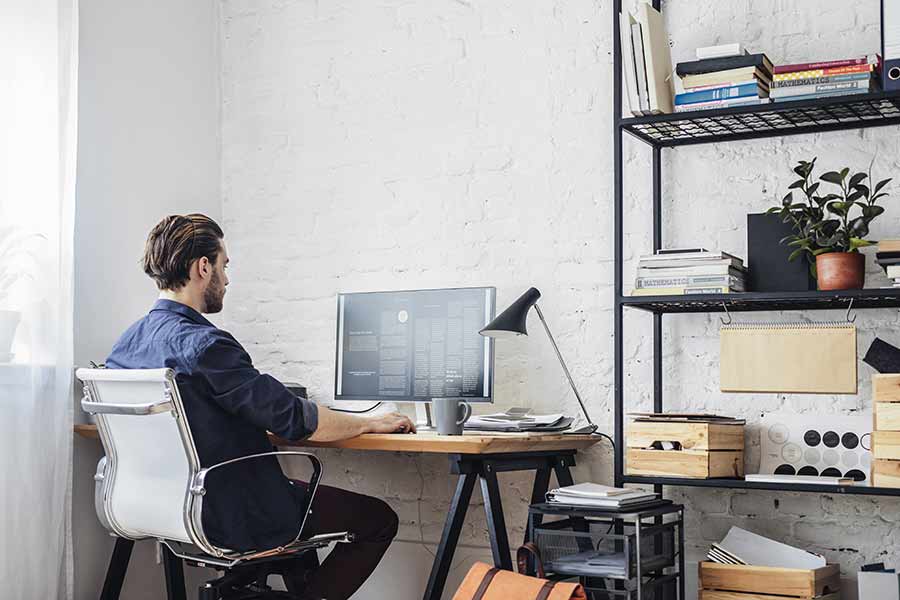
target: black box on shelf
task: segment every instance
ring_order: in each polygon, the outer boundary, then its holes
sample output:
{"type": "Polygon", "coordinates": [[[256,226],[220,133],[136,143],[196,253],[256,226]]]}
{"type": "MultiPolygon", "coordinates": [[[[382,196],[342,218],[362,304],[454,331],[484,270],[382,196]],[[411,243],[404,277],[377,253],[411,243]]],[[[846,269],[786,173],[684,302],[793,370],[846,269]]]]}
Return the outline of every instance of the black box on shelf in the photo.
{"type": "Polygon", "coordinates": [[[795,248],[779,242],[793,233],[791,225],[783,222],[781,217],[776,214],[748,214],[747,236],[748,242],[748,261],[747,292],[813,291],[817,289],[816,281],[809,270],[810,265],[804,256],[791,261],[787,259],[795,248]]]}

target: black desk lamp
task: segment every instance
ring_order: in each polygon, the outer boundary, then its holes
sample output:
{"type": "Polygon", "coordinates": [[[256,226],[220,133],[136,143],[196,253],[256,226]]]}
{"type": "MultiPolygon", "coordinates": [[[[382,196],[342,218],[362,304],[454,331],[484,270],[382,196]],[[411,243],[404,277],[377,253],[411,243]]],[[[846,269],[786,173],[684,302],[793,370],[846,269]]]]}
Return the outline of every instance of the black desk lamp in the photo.
{"type": "Polygon", "coordinates": [[[596,431],[598,427],[592,421],[542,313],[537,303],[541,295],[537,288],[531,287],[506,309],[480,331],[481,335],[494,338],[507,338],[522,335],[527,335],[526,322],[529,309],[533,306],[548,336],[570,385],[589,425],[585,429],[592,433],[596,431]]]}

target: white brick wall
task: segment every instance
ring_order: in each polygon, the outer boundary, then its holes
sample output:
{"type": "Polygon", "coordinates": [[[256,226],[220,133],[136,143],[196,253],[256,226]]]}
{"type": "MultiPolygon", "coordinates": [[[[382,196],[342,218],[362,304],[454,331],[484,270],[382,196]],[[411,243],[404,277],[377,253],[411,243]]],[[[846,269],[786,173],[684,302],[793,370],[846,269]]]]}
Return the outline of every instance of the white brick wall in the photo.
{"type": "MultiPolygon", "coordinates": [[[[333,381],[334,299],[336,292],[466,285],[496,285],[501,306],[532,284],[544,292],[543,308],[596,419],[612,428],[612,17],[610,0],[412,2],[223,0],[223,182],[225,223],[233,268],[226,322],[263,369],[308,383],[315,398],[329,400],[333,381]]],[[[762,210],[784,193],[795,160],[817,156],[823,166],[864,169],[877,154],[876,174],[894,176],[900,166],[900,138],[893,128],[687,148],[664,153],[665,241],[668,245],[700,244],[746,255],[745,214],[762,210]]],[[[733,523],[821,552],[840,562],[848,579],[864,561],[884,560],[900,567],[900,556],[891,542],[900,517],[898,500],[727,491],[671,490],[688,508],[690,558],[694,560],[733,523]]],[[[864,54],[877,48],[877,1],[819,2],[814,9],[799,1],[694,0],[664,3],[675,61],[691,58],[695,46],[739,40],[781,62],[864,54]]],[[[406,561],[425,567],[431,556],[415,550],[414,541],[438,539],[452,485],[443,458],[327,452],[328,481],[385,497],[402,517],[401,538],[372,589],[390,589],[400,599],[420,596],[421,578],[406,561]]],[[[862,364],[860,396],[723,395],[717,391],[717,316],[667,317],[665,340],[666,400],[673,409],[716,410],[757,421],[763,411],[843,413],[869,409],[868,368],[862,364]]],[[[528,405],[538,410],[577,410],[547,341],[540,335],[498,346],[497,406],[528,405]]],[[[650,248],[649,149],[626,137],[626,279],[633,274],[633,259],[650,248]]],[[[652,390],[648,315],[626,314],[627,397],[630,410],[648,409],[652,390]]],[[[506,476],[502,483],[513,541],[519,537],[531,484],[524,477],[506,476]]],[[[861,350],[877,335],[898,343],[896,311],[859,312],[861,350]]],[[[576,477],[609,482],[612,470],[609,449],[602,444],[581,457],[576,477]]],[[[475,505],[462,540],[484,557],[484,519],[475,505]]],[[[897,234],[897,211],[892,201],[874,236],[897,234]]],[[[751,427],[749,462],[758,460],[758,434],[751,427]]],[[[886,283],[870,264],[869,285],[886,283]]]]}

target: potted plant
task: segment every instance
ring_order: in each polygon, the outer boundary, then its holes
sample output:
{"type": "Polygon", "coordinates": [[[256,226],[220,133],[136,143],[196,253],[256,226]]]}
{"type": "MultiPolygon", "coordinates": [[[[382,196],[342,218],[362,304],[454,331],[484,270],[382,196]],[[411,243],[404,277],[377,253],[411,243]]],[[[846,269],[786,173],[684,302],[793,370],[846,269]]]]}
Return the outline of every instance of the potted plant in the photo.
{"type": "Polygon", "coordinates": [[[10,302],[10,296],[14,285],[28,275],[28,260],[30,256],[26,248],[28,239],[40,239],[41,236],[17,233],[13,227],[0,227],[0,363],[12,362],[12,345],[21,317],[21,312],[12,309],[10,302]]]}
{"type": "Polygon", "coordinates": [[[800,161],[793,171],[801,177],[789,186],[790,190],[783,199],[781,207],[772,207],[768,212],[779,214],[784,222],[792,225],[793,233],[781,241],[794,248],[788,260],[805,256],[817,278],[819,290],[861,289],[864,283],[865,259],[858,249],[878,243],[867,239],[872,221],[884,212],[884,208],[878,205],[878,200],[888,195],[883,190],[892,179],[882,180],[870,188],[871,163],[868,172],[851,173],[849,168],[823,173],[816,182],[812,175],[816,159],[810,161],[800,161]],[[832,193],[820,194],[822,182],[836,188],[832,193]],[[798,190],[804,195],[800,202],[794,202],[793,190],[798,190]]]}

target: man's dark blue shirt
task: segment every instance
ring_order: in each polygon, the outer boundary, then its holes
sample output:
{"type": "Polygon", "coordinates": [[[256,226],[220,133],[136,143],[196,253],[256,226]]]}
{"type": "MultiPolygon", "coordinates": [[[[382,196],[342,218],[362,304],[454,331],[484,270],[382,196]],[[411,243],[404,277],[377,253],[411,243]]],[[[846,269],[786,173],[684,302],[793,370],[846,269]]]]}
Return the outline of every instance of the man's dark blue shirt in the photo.
{"type": "MultiPolygon", "coordinates": [[[[158,300],[148,314],[130,327],[115,344],[106,362],[107,368],[142,369],[167,367],[173,369],[202,467],[207,467],[230,459],[273,450],[267,431],[289,440],[305,439],[317,429],[318,410],[315,404],[295,396],[274,378],[255,369],[248,354],[232,335],[217,328],[194,309],[175,301],[158,300]]],[[[204,497],[203,527],[210,541],[219,546],[237,550],[268,549],[294,539],[301,521],[299,495],[284,475],[276,459],[267,457],[242,461],[213,472],[207,483],[207,493],[204,497]]]]}

